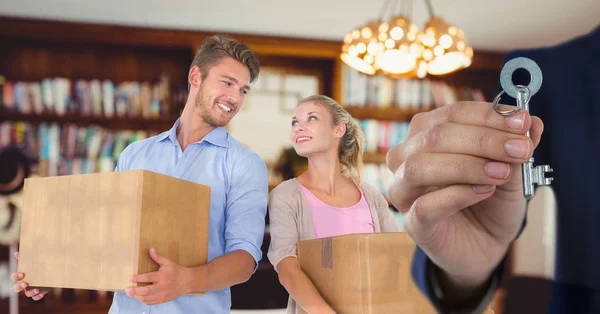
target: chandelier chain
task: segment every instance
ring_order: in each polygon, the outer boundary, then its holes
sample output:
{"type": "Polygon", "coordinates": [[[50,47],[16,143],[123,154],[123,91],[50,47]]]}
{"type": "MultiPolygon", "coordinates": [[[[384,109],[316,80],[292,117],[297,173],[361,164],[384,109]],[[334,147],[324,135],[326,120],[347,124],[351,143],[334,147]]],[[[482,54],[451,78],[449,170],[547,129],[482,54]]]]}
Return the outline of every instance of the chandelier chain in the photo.
{"type": "Polygon", "coordinates": [[[434,13],[430,0],[425,0],[425,2],[427,6],[428,11],[430,15],[430,18],[433,18],[434,17],[434,13]]]}
{"type": "Polygon", "coordinates": [[[383,5],[379,15],[379,19],[382,21],[386,19],[387,18],[383,15],[389,10],[390,4],[393,1],[389,0],[386,0],[383,5]]]}

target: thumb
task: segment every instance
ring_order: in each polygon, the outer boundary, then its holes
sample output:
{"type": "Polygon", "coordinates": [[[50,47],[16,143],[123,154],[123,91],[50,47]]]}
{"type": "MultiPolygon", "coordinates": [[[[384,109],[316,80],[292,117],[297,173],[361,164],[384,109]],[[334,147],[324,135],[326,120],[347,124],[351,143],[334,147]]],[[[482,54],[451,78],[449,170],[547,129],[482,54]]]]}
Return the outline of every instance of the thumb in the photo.
{"type": "Polygon", "coordinates": [[[159,255],[156,249],[154,248],[152,248],[149,250],[150,256],[154,262],[155,261],[159,266],[162,266],[168,264],[173,263],[171,260],[163,256],[159,255]]]}

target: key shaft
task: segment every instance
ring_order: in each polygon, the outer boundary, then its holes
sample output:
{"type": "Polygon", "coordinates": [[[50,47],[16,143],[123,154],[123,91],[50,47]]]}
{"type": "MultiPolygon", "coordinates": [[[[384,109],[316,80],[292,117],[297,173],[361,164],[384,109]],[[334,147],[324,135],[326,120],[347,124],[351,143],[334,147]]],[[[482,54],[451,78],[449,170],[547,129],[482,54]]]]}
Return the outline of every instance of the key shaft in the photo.
{"type": "MultiPolygon", "coordinates": [[[[553,178],[546,178],[545,173],[554,171],[547,165],[542,165],[534,167],[534,159],[532,156],[528,161],[522,164],[522,170],[524,193],[525,198],[529,200],[533,198],[534,194],[535,185],[547,185],[551,184],[553,178]]],[[[528,89],[522,86],[517,86],[518,93],[517,94],[517,106],[521,109],[529,112],[529,101],[530,97],[528,89]]],[[[530,131],[527,129],[526,136],[530,138],[530,131]]]]}
{"type": "MultiPolygon", "coordinates": [[[[533,157],[526,162],[522,164],[522,173],[524,193],[525,198],[528,199],[532,198],[534,194],[534,185],[532,171],[533,161],[533,157]]],[[[516,98],[517,102],[517,106],[521,109],[529,112],[529,100],[530,96],[527,88],[517,88],[517,96],[516,98]]],[[[528,137],[530,137],[530,132],[531,131],[527,130],[526,135],[528,137]]]]}

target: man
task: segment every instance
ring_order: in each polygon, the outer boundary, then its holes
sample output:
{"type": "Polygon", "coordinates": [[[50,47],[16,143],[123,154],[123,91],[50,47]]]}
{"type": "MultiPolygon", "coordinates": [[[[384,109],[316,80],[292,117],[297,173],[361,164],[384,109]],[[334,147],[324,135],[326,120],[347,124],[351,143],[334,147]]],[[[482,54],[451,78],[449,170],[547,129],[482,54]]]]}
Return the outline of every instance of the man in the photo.
{"type": "MultiPolygon", "coordinates": [[[[204,40],[191,65],[188,75],[189,95],[181,116],[170,130],[144,140],[134,142],[123,151],[117,163],[116,171],[144,169],[210,186],[211,193],[208,264],[197,267],[182,267],[150,248],[149,254],[160,267],[157,272],[131,276],[132,283],[146,282],[152,285],[137,287],[129,287],[125,293],[115,293],[110,313],[118,314],[133,313],[173,314],[204,313],[228,313],[231,306],[230,286],[248,281],[262,257],[261,248],[264,233],[268,191],[268,175],[265,163],[258,155],[250,151],[228,134],[224,127],[240,109],[252,83],[256,81],[259,71],[259,63],[254,53],[244,44],[225,36],[213,36],[204,40]],[[207,292],[201,296],[183,296],[195,292],[207,292]]],[[[26,291],[26,295],[36,300],[41,299],[46,292],[34,289],[26,291]]],[[[14,291],[22,291],[27,285],[17,283],[14,291]]],[[[12,274],[13,280],[24,279],[24,274],[12,274]]]]}
{"type": "MultiPolygon", "coordinates": [[[[390,189],[390,196],[393,203],[406,214],[407,229],[418,245],[413,261],[413,277],[418,286],[441,313],[481,313],[492,297],[502,272],[504,256],[510,245],[525,225],[526,203],[523,196],[520,164],[531,156],[535,147],[540,144],[535,156],[536,164],[549,164],[555,169],[553,186],[556,192],[558,205],[557,268],[548,313],[600,313],[600,272],[596,269],[600,259],[597,249],[600,237],[597,201],[593,202],[600,187],[600,172],[596,162],[599,155],[598,124],[600,120],[600,98],[598,94],[600,62],[597,57],[600,52],[600,26],[592,32],[558,46],[510,53],[507,60],[521,56],[529,57],[538,63],[544,76],[541,90],[531,99],[530,110],[549,124],[549,137],[540,142],[543,125],[540,119],[523,112],[505,117],[496,113],[488,103],[458,103],[417,116],[412,122],[408,141],[388,152],[388,164],[397,177],[390,189]],[[531,128],[531,141],[523,136],[531,128]],[[523,146],[517,145],[516,139],[522,140],[523,146]]],[[[515,72],[514,84],[527,85],[530,80],[515,72]]],[[[516,102],[505,97],[507,104],[516,102]]]]}

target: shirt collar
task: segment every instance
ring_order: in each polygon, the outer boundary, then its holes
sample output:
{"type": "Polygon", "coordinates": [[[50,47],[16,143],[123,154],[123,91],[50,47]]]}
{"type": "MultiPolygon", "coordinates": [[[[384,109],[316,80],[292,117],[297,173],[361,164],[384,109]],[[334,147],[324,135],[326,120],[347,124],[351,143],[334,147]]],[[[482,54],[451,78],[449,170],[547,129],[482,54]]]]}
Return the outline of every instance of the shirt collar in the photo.
{"type": "Polygon", "coordinates": [[[178,118],[175,122],[171,129],[165,131],[158,136],[158,140],[159,142],[169,138],[171,139],[173,143],[176,143],[177,142],[176,131],[180,121],[180,118],[178,118]]]}
{"type": "MultiPolygon", "coordinates": [[[[228,136],[228,133],[224,127],[217,127],[206,135],[202,140],[198,142],[206,141],[214,145],[224,147],[229,147],[229,144],[227,140],[228,136]]],[[[162,133],[158,137],[158,141],[163,141],[167,139],[167,138],[171,140],[173,144],[177,143],[177,129],[180,122],[180,117],[175,122],[171,129],[162,133]]]]}

